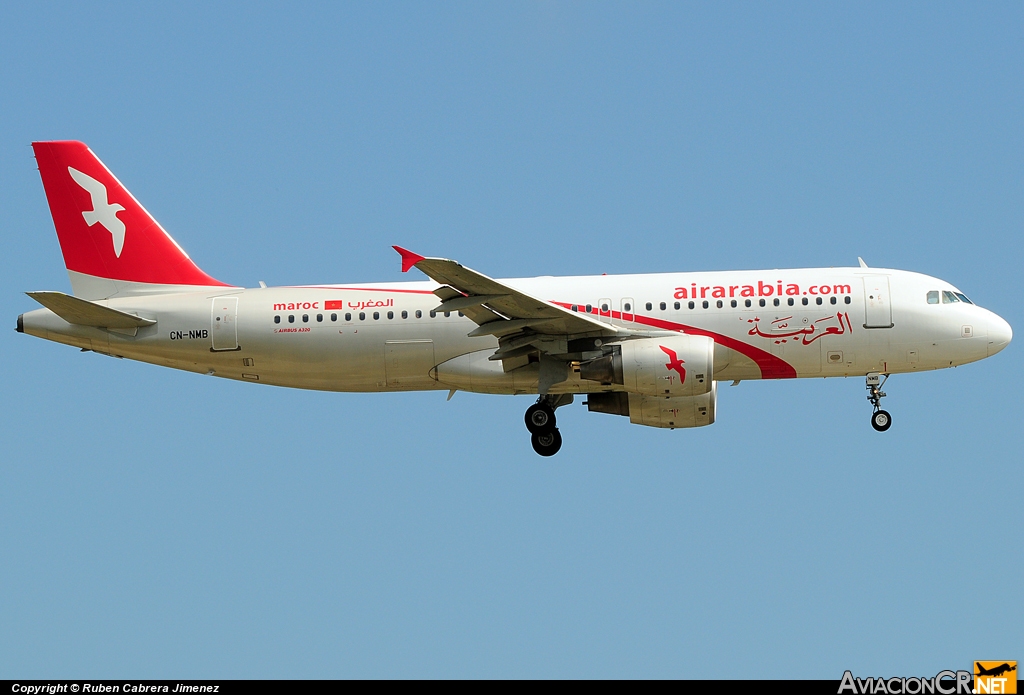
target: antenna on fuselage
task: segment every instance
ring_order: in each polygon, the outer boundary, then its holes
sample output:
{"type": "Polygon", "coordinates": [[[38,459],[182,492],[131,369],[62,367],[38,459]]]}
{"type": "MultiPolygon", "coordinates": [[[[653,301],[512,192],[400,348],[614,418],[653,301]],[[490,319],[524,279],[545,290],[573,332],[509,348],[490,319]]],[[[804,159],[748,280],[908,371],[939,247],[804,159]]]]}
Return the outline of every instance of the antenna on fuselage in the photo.
{"type": "Polygon", "coordinates": [[[867,268],[869,267],[862,258],[858,256],[858,261],[861,268],[867,268]]]}

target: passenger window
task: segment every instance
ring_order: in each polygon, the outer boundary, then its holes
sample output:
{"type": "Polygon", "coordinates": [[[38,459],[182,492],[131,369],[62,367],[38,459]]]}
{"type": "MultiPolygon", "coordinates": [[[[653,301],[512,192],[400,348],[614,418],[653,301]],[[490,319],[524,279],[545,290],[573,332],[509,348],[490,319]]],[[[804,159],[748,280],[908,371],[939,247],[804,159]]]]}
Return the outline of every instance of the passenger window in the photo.
{"type": "Polygon", "coordinates": [[[458,311],[458,316],[460,317],[464,317],[464,313],[462,311],[458,311]]]}
{"type": "Polygon", "coordinates": [[[374,312],[373,315],[373,319],[375,320],[379,320],[380,316],[380,313],[378,312],[374,312]]]}
{"type": "Polygon", "coordinates": [[[316,316],[317,322],[323,322],[323,315],[321,314],[317,314],[317,318],[316,316]]]}
{"type": "Polygon", "coordinates": [[[607,304],[602,304],[601,307],[601,311],[604,312],[608,312],[609,310],[609,305],[607,304]]]}
{"type": "Polygon", "coordinates": [[[571,311],[576,312],[578,312],[578,305],[573,304],[570,308],[571,308],[571,311]]]}
{"type": "Polygon", "coordinates": [[[346,313],[345,316],[345,320],[346,322],[350,322],[352,319],[352,314],[350,313],[346,313]]]}
{"type": "Polygon", "coordinates": [[[650,311],[654,308],[653,307],[652,303],[649,302],[645,304],[647,312],[648,311],[650,311]]]}
{"type": "Polygon", "coordinates": [[[689,301],[688,304],[688,308],[691,309],[691,310],[695,308],[695,304],[693,301],[689,301]]]}
{"type": "Polygon", "coordinates": [[[679,303],[678,301],[674,303],[674,308],[675,310],[679,310],[681,307],[680,301],[679,303]]]}
{"type": "Polygon", "coordinates": [[[388,313],[387,311],[387,318],[390,320],[394,318],[394,315],[393,311],[389,311],[388,313]]]}
{"type": "Polygon", "coordinates": [[[361,321],[365,320],[366,316],[365,312],[360,312],[359,315],[359,320],[361,321]]]}
{"type": "Polygon", "coordinates": [[[959,301],[953,292],[947,291],[942,291],[942,303],[955,303],[959,301]]]}
{"type": "Polygon", "coordinates": [[[401,316],[403,319],[407,319],[408,317],[408,313],[405,309],[401,312],[401,316]]]}
{"type": "Polygon", "coordinates": [[[661,302],[660,305],[660,310],[664,311],[667,307],[665,302],[661,302]]]}
{"type": "Polygon", "coordinates": [[[723,308],[723,300],[717,300],[716,304],[717,308],[723,308]]]}
{"type": "Polygon", "coordinates": [[[737,300],[733,299],[730,303],[732,308],[736,308],[737,306],[737,300]]]}
{"type": "Polygon", "coordinates": [[[766,305],[766,300],[762,298],[763,299],[759,299],[759,306],[761,307],[765,307],[766,305]]]}
{"type": "Polygon", "coordinates": [[[954,294],[963,302],[969,304],[974,304],[962,293],[958,292],[954,294]]]}
{"type": "Polygon", "coordinates": [[[804,305],[804,306],[808,305],[809,301],[807,297],[803,297],[802,300],[802,305],[804,305]]]}
{"type": "Polygon", "coordinates": [[[625,303],[624,306],[624,310],[627,312],[631,311],[631,304],[629,303],[625,303]]]}
{"type": "Polygon", "coordinates": [[[294,315],[289,315],[288,320],[289,323],[294,323],[295,319],[294,315]]]}
{"type": "Polygon", "coordinates": [[[850,296],[845,296],[844,299],[844,303],[847,304],[851,304],[852,302],[852,300],[850,296]]]}
{"type": "Polygon", "coordinates": [[[331,321],[336,323],[338,316],[336,313],[332,313],[331,316],[331,321]]]}
{"type": "Polygon", "coordinates": [[[309,317],[307,313],[302,316],[302,320],[305,324],[306,323],[309,321],[309,317]]]}
{"type": "Polygon", "coordinates": [[[278,315],[274,317],[274,322],[275,324],[279,324],[281,321],[280,316],[278,315]]]}
{"type": "Polygon", "coordinates": [[[422,318],[422,311],[420,310],[416,310],[415,313],[415,318],[420,319],[418,318],[422,318]]]}
{"type": "Polygon", "coordinates": [[[794,300],[791,296],[789,299],[788,297],[787,303],[789,306],[793,306],[794,304],[794,300]]]}
{"type": "Polygon", "coordinates": [[[833,305],[837,304],[837,299],[835,296],[831,296],[833,297],[830,297],[830,303],[833,305]]]}
{"type": "Polygon", "coordinates": [[[775,298],[773,301],[774,306],[776,306],[776,307],[780,305],[780,301],[779,298],[775,298]]]}
{"type": "Polygon", "coordinates": [[[745,307],[750,308],[752,303],[750,299],[746,299],[744,303],[745,307]]]}
{"type": "Polygon", "coordinates": [[[939,291],[927,291],[927,304],[939,304],[939,291]]]}
{"type": "Polygon", "coordinates": [[[430,318],[435,318],[436,316],[436,311],[432,310],[429,313],[430,318]]]}
{"type": "Polygon", "coordinates": [[[445,311],[444,313],[444,317],[446,318],[450,317],[451,313],[450,311],[445,311]]]}
{"type": "Polygon", "coordinates": [[[592,305],[588,304],[586,305],[585,306],[585,312],[589,314],[592,313],[592,309],[593,309],[592,305]]]}
{"type": "Polygon", "coordinates": [[[706,300],[705,299],[702,303],[702,305],[704,309],[708,309],[709,307],[709,302],[706,300]]]}
{"type": "Polygon", "coordinates": [[[821,297],[817,297],[816,300],[816,304],[818,305],[822,305],[823,301],[821,297]]]}

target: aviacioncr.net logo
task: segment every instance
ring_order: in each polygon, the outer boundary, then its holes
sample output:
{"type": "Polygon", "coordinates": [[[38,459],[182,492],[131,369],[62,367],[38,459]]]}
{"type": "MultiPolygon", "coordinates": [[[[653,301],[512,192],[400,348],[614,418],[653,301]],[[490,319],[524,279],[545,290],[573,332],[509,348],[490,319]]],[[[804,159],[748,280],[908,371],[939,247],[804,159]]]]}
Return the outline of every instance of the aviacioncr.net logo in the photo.
{"type": "Polygon", "coordinates": [[[902,695],[972,695],[971,679],[972,675],[970,671],[962,670],[942,670],[932,678],[918,677],[900,677],[882,678],[878,677],[856,678],[848,669],[843,675],[837,695],[848,693],[855,695],[873,695],[877,694],[902,695]]]}

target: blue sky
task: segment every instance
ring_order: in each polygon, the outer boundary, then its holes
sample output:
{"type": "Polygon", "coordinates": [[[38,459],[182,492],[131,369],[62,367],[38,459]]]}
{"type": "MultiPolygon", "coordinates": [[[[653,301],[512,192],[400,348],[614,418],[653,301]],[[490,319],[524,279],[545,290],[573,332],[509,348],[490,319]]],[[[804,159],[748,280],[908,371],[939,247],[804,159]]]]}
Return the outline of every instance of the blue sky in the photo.
{"type": "Polygon", "coordinates": [[[886,388],[895,425],[883,436],[871,431],[862,378],[751,383],[720,390],[717,424],[700,430],[656,431],[574,405],[558,412],[565,447],[550,461],[533,454],[521,418],[531,399],[463,394],[326,394],[238,384],[95,355],[14,333],[16,315],[36,306],[22,291],[70,288],[29,145],[33,139],[84,139],[210,275],[240,285],[402,280],[391,243],[459,260],[494,277],[849,265],[865,261],[943,277],[1021,330],[1024,8],[1019,4],[490,3],[182,4],[7,3],[0,6],[0,181],[6,261],[0,279],[0,380],[0,678],[123,677],[130,678],[434,676],[559,677],[839,677],[847,667],[859,675],[929,675],[979,659],[1024,659],[1020,589],[1024,535],[1019,513],[1022,369],[1018,341],[992,359],[950,371],[893,377],[886,388]]]}

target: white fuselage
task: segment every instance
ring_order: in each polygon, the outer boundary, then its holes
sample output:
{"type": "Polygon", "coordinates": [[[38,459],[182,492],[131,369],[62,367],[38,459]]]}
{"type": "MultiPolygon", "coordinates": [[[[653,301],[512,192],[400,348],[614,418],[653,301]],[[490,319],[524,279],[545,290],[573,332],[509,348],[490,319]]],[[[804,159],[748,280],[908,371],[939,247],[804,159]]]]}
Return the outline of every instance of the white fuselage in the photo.
{"type": "MultiPolygon", "coordinates": [[[[137,329],[104,329],[69,324],[45,308],[23,315],[25,333],[106,354],[222,377],[287,387],[352,392],[452,389],[490,393],[537,393],[537,365],[529,363],[505,373],[500,362],[488,360],[499,344],[494,336],[467,337],[477,324],[457,313],[430,315],[440,302],[433,292],[438,283],[424,282],[238,289],[224,288],[199,292],[130,296],[99,303],[157,322],[137,329]]],[[[714,378],[718,380],[843,376],[932,370],[980,360],[1001,349],[1011,339],[1009,325],[994,313],[965,301],[942,302],[943,292],[958,292],[947,282],[912,272],[870,268],[813,269],[507,279],[501,282],[524,292],[619,325],[657,335],[680,332],[711,336],[715,341],[714,378]],[[939,303],[928,303],[928,292],[938,292],[939,303]]],[[[551,393],[583,393],[618,389],[584,380],[572,369],[569,379],[553,387],[551,393]]]]}

